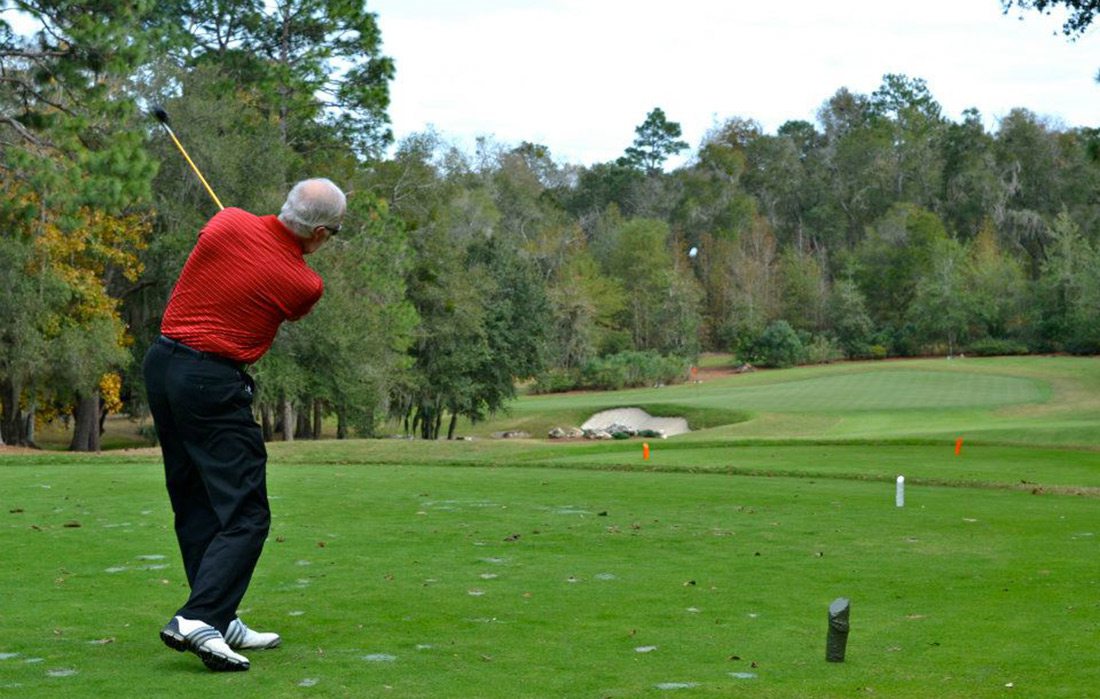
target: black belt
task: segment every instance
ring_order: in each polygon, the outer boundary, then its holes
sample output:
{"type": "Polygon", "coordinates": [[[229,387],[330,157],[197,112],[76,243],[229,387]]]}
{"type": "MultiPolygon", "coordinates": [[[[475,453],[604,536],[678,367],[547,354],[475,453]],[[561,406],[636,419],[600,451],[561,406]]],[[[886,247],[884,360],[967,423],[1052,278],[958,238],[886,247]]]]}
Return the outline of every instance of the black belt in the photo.
{"type": "Polygon", "coordinates": [[[172,352],[182,354],[206,361],[210,361],[228,366],[243,372],[247,366],[246,364],[223,356],[208,352],[197,350],[185,344],[173,339],[161,335],[157,337],[156,342],[164,347],[169,348],[172,352]]]}

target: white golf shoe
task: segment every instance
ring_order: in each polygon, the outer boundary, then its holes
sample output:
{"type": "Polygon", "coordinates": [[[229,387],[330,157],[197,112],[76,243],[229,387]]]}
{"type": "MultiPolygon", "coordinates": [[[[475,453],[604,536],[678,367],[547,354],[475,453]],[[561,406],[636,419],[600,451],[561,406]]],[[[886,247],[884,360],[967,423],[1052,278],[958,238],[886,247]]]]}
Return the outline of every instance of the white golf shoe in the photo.
{"type": "Polygon", "coordinates": [[[246,671],[251,666],[248,659],[232,650],[223,637],[215,628],[201,621],[175,616],[160,632],[161,639],[167,646],[181,652],[190,651],[196,654],[209,669],[216,671],[246,671]]]}
{"type": "Polygon", "coordinates": [[[239,618],[235,618],[230,624],[225,635],[225,640],[232,649],[269,649],[279,647],[282,638],[276,633],[268,632],[258,632],[251,629],[239,618]]]}

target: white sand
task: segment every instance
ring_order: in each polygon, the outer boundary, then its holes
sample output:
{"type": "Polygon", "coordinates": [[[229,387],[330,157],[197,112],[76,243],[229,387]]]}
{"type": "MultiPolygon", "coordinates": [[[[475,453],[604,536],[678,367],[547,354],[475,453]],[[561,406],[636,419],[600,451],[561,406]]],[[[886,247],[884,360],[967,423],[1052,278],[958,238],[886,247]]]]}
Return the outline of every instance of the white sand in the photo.
{"type": "Polygon", "coordinates": [[[661,431],[667,436],[671,436],[690,432],[687,421],[683,418],[673,417],[655,417],[638,408],[619,408],[600,412],[592,416],[582,425],[580,429],[604,429],[613,424],[628,426],[636,430],[648,430],[661,431]]]}

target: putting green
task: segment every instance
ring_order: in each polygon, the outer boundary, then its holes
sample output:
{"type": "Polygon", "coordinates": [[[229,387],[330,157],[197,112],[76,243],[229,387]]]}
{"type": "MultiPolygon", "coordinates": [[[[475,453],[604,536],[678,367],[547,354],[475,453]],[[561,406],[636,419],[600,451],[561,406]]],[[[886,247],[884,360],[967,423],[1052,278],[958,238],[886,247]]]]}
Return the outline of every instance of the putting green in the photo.
{"type": "Polygon", "coordinates": [[[731,408],[783,412],[816,412],[998,407],[1007,405],[1044,402],[1049,399],[1052,390],[1046,382],[1028,378],[953,371],[931,371],[900,369],[828,375],[786,382],[738,387],[726,387],[720,395],[700,396],[697,402],[731,408]]]}

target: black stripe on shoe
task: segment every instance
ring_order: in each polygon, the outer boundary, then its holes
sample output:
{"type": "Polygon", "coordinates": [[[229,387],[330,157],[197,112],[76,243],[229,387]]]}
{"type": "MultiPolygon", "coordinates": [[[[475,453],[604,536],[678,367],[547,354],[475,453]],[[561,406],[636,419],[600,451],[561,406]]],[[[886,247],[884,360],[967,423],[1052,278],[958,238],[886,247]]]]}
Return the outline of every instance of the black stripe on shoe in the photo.
{"type": "Polygon", "coordinates": [[[188,643],[186,638],[179,629],[177,621],[174,617],[160,632],[160,637],[165,645],[179,652],[185,652],[188,648],[188,643]]]}
{"type": "Polygon", "coordinates": [[[230,623],[226,633],[224,634],[224,638],[229,647],[237,648],[244,639],[246,633],[244,624],[237,619],[230,623]]]}

